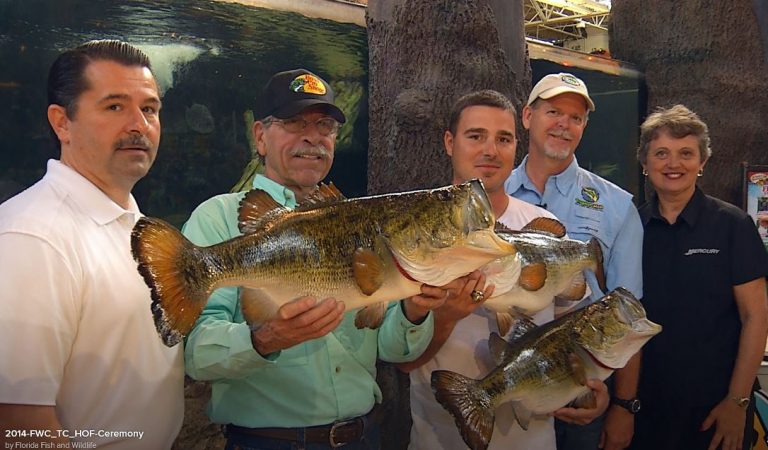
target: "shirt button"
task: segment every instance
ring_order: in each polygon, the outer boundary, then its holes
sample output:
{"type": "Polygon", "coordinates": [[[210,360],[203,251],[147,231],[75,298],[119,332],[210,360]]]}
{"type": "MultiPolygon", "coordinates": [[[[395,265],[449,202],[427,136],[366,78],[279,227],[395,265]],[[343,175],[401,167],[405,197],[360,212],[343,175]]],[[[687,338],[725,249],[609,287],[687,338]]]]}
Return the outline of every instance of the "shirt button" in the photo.
{"type": "Polygon", "coordinates": [[[335,372],[338,373],[342,370],[341,369],[338,365],[335,369],[335,372]]]}

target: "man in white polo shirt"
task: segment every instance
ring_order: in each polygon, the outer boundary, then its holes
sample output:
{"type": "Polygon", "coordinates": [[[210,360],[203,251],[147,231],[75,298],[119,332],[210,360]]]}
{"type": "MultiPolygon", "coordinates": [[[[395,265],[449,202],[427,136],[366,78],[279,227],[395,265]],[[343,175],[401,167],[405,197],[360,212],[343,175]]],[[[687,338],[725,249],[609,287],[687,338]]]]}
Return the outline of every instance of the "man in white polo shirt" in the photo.
{"type": "Polygon", "coordinates": [[[183,366],[181,346],[167,348],[156,333],[150,309],[150,292],[138,274],[130,250],[131,229],[141,215],[130,190],[147,173],[156,156],[160,138],[160,96],[146,54],[121,41],[92,41],[62,53],[50,68],[48,83],[48,121],[60,144],[60,160],[49,160],[45,176],[38,183],[0,205],[0,376],[0,439],[6,448],[19,448],[25,444],[40,448],[71,448],[71,442],[79,442],[82,448],[121,449],[169,449],[183,420],[183,366]]]}

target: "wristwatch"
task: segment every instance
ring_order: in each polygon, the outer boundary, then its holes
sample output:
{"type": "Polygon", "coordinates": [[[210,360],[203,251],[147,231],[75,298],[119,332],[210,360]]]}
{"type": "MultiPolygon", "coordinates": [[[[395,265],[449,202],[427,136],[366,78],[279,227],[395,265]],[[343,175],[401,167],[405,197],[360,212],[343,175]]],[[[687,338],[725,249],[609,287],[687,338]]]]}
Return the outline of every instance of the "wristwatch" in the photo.
{"type": "Polygon", "coordinates": [[[743,409],[746,409],[750,402],[750,397],[733,397],[731,398],[737,405],[737,406],[743,409]]]}
{"type": "Polygon", "coordinates": [[[629,411],[630,413],[635,414],[640,411],[641,407],[641,401],[637,398],[630,399],[628,400],[622,399],[615,397],[611,397],[611,403],[619,406],[629,411]]]}

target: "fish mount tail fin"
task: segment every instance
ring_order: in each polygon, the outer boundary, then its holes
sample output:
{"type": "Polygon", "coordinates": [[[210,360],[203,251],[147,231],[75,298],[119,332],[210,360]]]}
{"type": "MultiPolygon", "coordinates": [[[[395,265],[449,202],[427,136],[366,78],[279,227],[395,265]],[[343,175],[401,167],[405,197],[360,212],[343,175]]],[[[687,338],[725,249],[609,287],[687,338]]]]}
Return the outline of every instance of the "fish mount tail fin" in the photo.
{"type": "Polygon", "coordinates": [[[595,276],[599,286],[603,293],[607,292],[605,271],[604,268],[604,259],[602,249],[598,240],[593,237],[587,243],[590,255],[593,257],[596,262],[596,266],[594,270],[595,276]]]}
{"type": "Polygon", "coordinates": [[[473,450],[484,450],[488,447],[493,431],[495,416],[490,396],[478,386],[477,380],[447,370],[437,370],[432,372],[431,381],[432,390],[437,400],[454,418],[464,442],[473,450]]]}
{"type": "Polygon", "coordinates": [[[211,283],[205,283],[210,278],[204,268],[195,269],[195,265],[200,266],[205,259],[201,254],[200,249],[187,240],[178,230],[168,223],[157,218],[141,217],[134,227],[131,236],[131,246],[134,259],[138,264],[138,270],[151,291],[152,303],[151,307],[156,328],[165,345],[171,347],[177,344],[190,332],[207,301],[211,283]]]}

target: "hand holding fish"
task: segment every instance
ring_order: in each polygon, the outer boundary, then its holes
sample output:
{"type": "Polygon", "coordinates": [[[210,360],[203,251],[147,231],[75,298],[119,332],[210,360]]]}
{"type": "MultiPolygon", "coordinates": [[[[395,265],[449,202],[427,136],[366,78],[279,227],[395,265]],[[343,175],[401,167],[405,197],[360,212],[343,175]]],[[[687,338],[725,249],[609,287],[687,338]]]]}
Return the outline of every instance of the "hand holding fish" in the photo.
{"type": "Polygon", "coordinates": [[[565,422],[581,425],[585,425],[590,423],[596,418],[605,412],[609,405],[610,399],[607,388],[604,382],[598,379],[589,379],[586,386],[590,388],[595,401],[594,406],[577,408],[568,407],[560,408],[552,413],[553,416],[565,422]]]}
{"type": "Polygon", "coordinates": [[[337,327],[343,318],[345,307],[344,303],[331,298],[327,298],[319,302],[314,297],[308,296],[299,298],[283,305],[279,308],[275,317],[265,322],[251,333],[251,339],[255,350],[264,356],[277,351],[292,347],[305,341],[322,337],[337,327]]]}
{"type": "Polygon", "coordinates": [[[719,448],[726,450],[741,450],[743,443],[746,414],[746,409],[740,407],[730,398],[726,398],[713,408],[703,423],[701,429],[704,432],[714,425],[716,427],[714,435],[708,449],[713,450],[719,448]]]}
{"type": "Polygon", "coordinates": [[[404,312],[409,321],[416,324],[421,323],[428,313],[432,310],[439,308],[443,306],[449,294],[448,286],[451,284],[441,287],[437,287],[425,284],[421,284],[421,294],[406,298],[403,302],[404,312]]]}
{"type": "Polygon", "coordinates": [[[486,281],[486,277],[481,271],[474,271],[468,275],[460,278],[451,283],[449,289],[448,296],[443,306],[435,311],[436,316],[439,316],[444,319],[446,323],[455,323],[472,313],[494,294],[494,285],[485,286],[486,281]],[[473,293],[481,293],[481,297],[479,301],[475,301],[473,293]]]}

